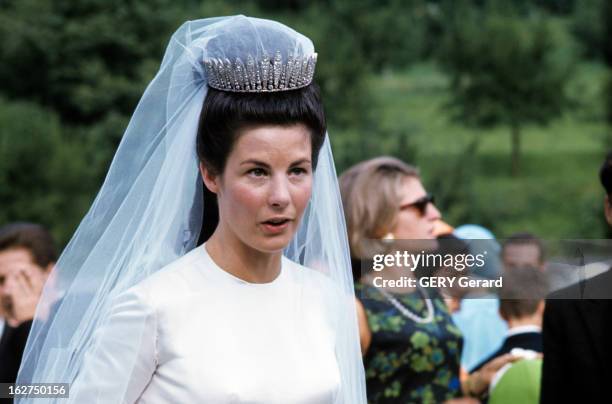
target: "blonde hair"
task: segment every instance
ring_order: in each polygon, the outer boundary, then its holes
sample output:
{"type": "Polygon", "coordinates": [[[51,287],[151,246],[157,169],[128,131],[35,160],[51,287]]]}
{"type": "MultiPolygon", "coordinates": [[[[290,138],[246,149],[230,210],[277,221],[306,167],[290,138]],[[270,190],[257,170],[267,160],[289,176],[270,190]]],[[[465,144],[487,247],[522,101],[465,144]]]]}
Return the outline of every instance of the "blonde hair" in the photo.
{"type": "Polygon", "coordinates": [[[394,157],[383,156],[361,162],[351,167],[342,174],[339,179],[340,190],[346,219],[351,255],[355,258],[371,258],[373,254],[380,253],[384,248],[380,241],[395,225],[398,209],[401,203],[399,191],[405,178],[410,177],[419,177],[419,171],[414,167],[409,165],[394,157]]]}

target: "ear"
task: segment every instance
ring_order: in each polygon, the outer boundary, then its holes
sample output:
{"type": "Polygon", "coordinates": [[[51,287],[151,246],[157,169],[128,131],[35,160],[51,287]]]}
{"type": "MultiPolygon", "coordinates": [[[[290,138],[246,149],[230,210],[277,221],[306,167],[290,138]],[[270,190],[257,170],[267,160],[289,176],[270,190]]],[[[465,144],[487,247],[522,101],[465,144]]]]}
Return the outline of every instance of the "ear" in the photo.
{"type": "Polygon", "coordinates": [[[509,320],[509,318],[503,313],[501,309],[498,309],[498,314],[500,317],[501,318],[506,322],[510,321],[509,320]]]}
{"type": "Polygon", "coordinates": [[[541,272],[545,272],[546,271],[547,263],[546,261],[540,261],[539,265],[537,267],[541,272]]]}
{"type": "Polygon", "coordinates": [[[606,195],[604,202],[604,210],[606,219],[608,223],[608,224],[612,226],[612,206],[611,204],[612,202],[609,195],[606,195]]]}
{"type": "Polygon", "coordinates": [[[214,193],[218,193],[219,187],[218,180],[219,182],[219,177],[210,170],[201,162],[199,164],[199,169],[204,183],[208,190],[214,193]]]}

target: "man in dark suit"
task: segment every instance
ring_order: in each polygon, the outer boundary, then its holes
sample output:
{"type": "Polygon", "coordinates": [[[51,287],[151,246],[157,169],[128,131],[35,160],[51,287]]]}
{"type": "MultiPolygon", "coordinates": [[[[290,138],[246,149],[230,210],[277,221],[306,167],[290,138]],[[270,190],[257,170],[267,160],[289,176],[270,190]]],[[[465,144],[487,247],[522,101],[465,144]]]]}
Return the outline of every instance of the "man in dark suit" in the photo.
{"type": "MultiPolygon", "coordinates": [[[[40,225],[28,223],[14,223],[0,227],[0,312],[5,322],[0,339],[0,383],[15,383],[21,360],[36,308],[44,283],[54,264],[57,259],[57,254],[54,242],[49,232],[40,225]]],[[[7,399],[0,399],[0,403],[11,402],[7,399]]]]}
{"type": "MultiPolygon", "coordinates": [[[[612,299],[612,271],[608,271],[587,280],[552,293],[547,300],[543,324],[543,344],[544,352],[541,397],[541,404],[564,403],[598,403],[610,401],[610,383],[612,379],[612,299]]],[[[600,172],[600,179],[606,191],[604,202],[605,217],[612,226],[612,151],[606,158],[600,172]]]]}
{"type": "Polygon", "coordinates": [[[479,370],[483,365],[496,358],[509,353],[515,348],[542,353],[542,336],[541,331],[544,308],[544,299],[547,288],[546,275],[538,268],[515,268],[504,273],[503,285],[500,291],[500,304],[499,311],[500,315],[508,325],[507,335],[500,348],[473,368],[472,372],[479,370]]]}

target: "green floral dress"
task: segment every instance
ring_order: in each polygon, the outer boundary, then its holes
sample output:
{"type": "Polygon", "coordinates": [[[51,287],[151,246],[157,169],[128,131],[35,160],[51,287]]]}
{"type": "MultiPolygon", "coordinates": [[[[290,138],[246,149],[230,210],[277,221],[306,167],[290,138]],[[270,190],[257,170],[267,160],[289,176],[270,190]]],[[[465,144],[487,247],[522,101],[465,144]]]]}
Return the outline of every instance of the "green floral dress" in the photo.
{"type": "MultiPolygon", "coordinates": [[[[463,340],[459,329],[455,326],[444,302],[436,292],[426,291],[432,298],[435,316],[432,322],[425,324],[417,323],[401,314],[377,288],[358,284],[356,288],[358,297],[365,308],[372,335],[372,340],[365,358],[367,393],[369,403],[441,403],[448,399],[461,397],[459,376],[460,360],[463,340]]],[[[420,293],[416,291],[408,294],[393,296],[409,310],[420,317],[425,318],[427,314],[425,303],[420,293]]]]}

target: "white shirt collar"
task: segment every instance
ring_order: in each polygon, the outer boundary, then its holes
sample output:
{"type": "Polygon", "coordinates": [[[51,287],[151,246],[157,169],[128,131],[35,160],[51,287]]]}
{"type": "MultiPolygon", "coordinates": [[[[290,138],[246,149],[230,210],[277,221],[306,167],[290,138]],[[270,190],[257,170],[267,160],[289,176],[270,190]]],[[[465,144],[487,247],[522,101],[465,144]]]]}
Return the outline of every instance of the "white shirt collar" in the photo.
{"type": "Polygon", "coordinates": [[[523,333],[534,332],[541,332],[541,327],[534,325],[524,325],[520,326],[517,326],[512,328],[507,331],[507,337],[523,333]]]}

